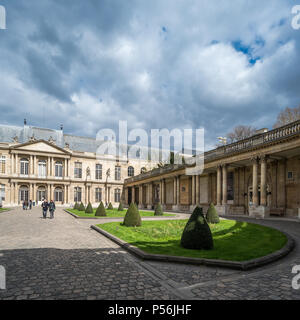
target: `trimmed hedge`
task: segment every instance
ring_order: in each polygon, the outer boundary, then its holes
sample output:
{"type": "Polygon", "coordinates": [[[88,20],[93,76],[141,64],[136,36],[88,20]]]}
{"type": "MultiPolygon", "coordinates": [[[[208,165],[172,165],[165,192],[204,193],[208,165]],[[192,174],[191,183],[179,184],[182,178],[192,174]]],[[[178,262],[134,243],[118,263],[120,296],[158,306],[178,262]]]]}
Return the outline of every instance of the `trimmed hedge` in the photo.
{"type": "Polygon", "coordinates": [[[78,209],[80,211],[85,211],[85,207],[83,203],[81,202],[78,209]]]}
{"type": "Polygon", "coordinates": [[[158,203],[155,208],[155,210],[154,215],[157,216],[162,216],[163,215],[163,211],[160,203],[158,203]]]}
{"type": "Polygon", "coordinates": [[[187,249],[209,250],[213,248],[213,240],[211,231],[207,222],[203,214],[202,209],[197,206],[193,212],[184,229],[181,239],[181,246],[187,249]]]}
{"type": "Polygon", "coordinates": [[[127,226],[128,227],[136,227],[141,226],[142,222],[141,221],[141,217],[137,208],[135,204],[133,203],[131,203],[128,209],[124,218],[123,225],[127,226]]]}
{"type": "Polygon", "coordinates": [[[91,203],[89,202],[86,208],[85,213],[92,214],[93,213],[93,209],[91,203]]]}
{"type": "Polygon", "coordinates": [[[118,211],[123,211],[124,209],[121,201],[119,204],[118,211]]]}
{"type": "Polygon", "coordinates": [[[109,210],[113,210],[114,209],[111,203],[112,202],[110,202],[107,209],[109,210]]]}
{"type": "Polygon", "coordinates": [[[220,222],[220,220],[216,209],[214,205],[213,204],[212,202],[209,207],[206,215],[206,219],[208,223],[212,223],[215,224],[220,222]]]}
{"type": "Polygon", "coordinates": [[[95,213],[95,216],[106,216],[106,213],[104,205],[102,201],[101,201],[95,213]]]}
{"type": "Polygon", "coordinates": [[[79,210],[79,204],[76,202],[73,208],[73,209],[78,210],[79,210]]]}

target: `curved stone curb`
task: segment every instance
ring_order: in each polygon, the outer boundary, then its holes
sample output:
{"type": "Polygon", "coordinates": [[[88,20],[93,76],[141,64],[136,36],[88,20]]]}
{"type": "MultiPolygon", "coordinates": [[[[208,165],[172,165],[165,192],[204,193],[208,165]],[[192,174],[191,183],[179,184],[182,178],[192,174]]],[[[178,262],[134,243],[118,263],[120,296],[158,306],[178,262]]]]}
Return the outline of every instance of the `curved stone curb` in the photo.
{"type": "MultiPolygon", "coordinates": [[[[78,219],[98,219],[124,219],[124,217],[107,217],[107,216],[96,218],[98,217],[82,217],[78,216],[75,214],[71,212],[66,209],[63,210],[68,213],[74,217],[78,219]]],[[[177,215],[175,214],[172,216],[149,216],[141,217],[143,221],[145,218],[146,220],[150,218],[162,219],[171,218],[171,219],[177,217],[177,215]]]]}
{"type": "Polygon", "coordinates": [[[281,231],[287,238],[288,240],[285,246],[279,250],[263,257],[241,262],[237,261],[232,261],[212,259],[198,258],[187,257],[177,256],[172,256],[156,254],[151,254],[147,253],[136,247],[120,239],[94,225],[90,227],[108,238],[126,250],[144,260],[150,260],[164,262],[171,262],[188,264],[199,265],[215,266],[220,267],[224,267],[234,269],[244,270],[244,271],[262,266],[270,263],[282,258],[292,251],[295,245],[294,239],[289,235],[281,231]]]}

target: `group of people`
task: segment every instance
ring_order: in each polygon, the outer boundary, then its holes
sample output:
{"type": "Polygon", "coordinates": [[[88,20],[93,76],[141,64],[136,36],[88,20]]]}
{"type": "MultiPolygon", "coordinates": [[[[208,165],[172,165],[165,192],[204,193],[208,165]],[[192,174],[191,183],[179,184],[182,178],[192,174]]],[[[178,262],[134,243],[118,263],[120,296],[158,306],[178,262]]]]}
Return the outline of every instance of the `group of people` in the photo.
{"type": "Polygon", "coordinates": [[[28,200],[24,200],[23,203],[23,210],[29,210],[27,209],[31,210],[32,208],[32,200],[26,201],[28,200]]]}
{"type": "Polygon", "coordinates": [[[50,213],[50,219],[53,219],[54,217],[54,212],[56,208],[55,205],[54,201],[52,199],[49,203],[46,199],[44,199],[41,206],[42,206],[43,216],[44,220],[45,218],[46,220],[47,214],[48,209],[50,213]]]}

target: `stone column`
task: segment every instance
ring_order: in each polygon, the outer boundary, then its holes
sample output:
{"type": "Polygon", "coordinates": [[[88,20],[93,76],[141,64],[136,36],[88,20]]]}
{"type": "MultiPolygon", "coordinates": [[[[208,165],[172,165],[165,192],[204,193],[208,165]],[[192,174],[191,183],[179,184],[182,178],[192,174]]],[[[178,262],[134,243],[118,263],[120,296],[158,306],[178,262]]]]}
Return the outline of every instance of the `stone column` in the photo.
{"type": "Polygon", "coordinates": [[[51,170],[50,172],[51,168],[50,157],[48,157],[47,164],[47,176],[50,177],[51,175],[51,170]]]}
{"type": "Polygon", "coordinates": [[[32,200],[33,196],[33,192],[32,187],[33,189],[33,185],[31,182],[29,185],[29,200],[32,200]]]}
{"type": "Polygon", "coordinates": [[[176,187],[177,187],[176,185],[177,181],[176,177],[174,177],[173,184],[173,204],[176,205],[177,203],[177,192],[176,187]]]}
{"type": "Polygon", "coordinates": [[[222,177],[221,166],[218,166],[217,169],[217,205],[220,206],[221,204],[222,194],[221,187],[222,181],[222,177]]]}
{"type": "Polygon", "coordinates": [[[31,174],[36,175],[37,171],[36,166],[37,166],[36,161],[37,163],[37,158],[35,154],[33,157],[33,173],[31,174]]]}
{"type": "Polygon", "coordinates": [[[14,188],[14,202],[17,206],[18,202],[18,184],[16,183],[14,183],[15,187],[14,188]]]}
{"type": "Polygon", "coordinates": [[[149,198],[148,209],[152,209],[153,201],[153,183],[149,183],[148,188],[149,198]]]}
{"type": "Polygon", "coordinates": [[[139,208],[143,208],[143,187],[141,184],[139,187],[139,208]]]}
{"type": "Polygon", "coordinates": [[[15,168],[16,168],[15,172],[18,176],[19,172],[19,168],[18,159],[18,154],[15,154],[15,168]]]}
{"type": "Polygon", "coordinates": [[[192,199],[192,205],[195,205],[196,203],[196,177],[194,174],[192,177],[192,187],[191,189],[192,197],[191,201],[192,199]]]}
{"type": "Polygon", "coordinates": [[[225,165],[227,164],[223,165],[222,169],[223,175],[223,180],[222,195],[223,195],[222,200],[222,204],[225,205],[227,204],[227,165],[225,165]]]}
{"type": "Polygon", "coordinates": [[[196,176],[195,179],[196,177],[196,188],[195,186],[196,195],[195,197],[196,205],[199,205],[200,203],[200,176],[196,176]]]}
{"type": "Polygon", "coordinates": [[[260,204],[263,206],[267,206],[267,182],[267,161],[266,157],[262,157],[261,160],[261,180],[260,193],[261,199],[260,204]]]}
{"type": "Polygon", "coordinates": [[[177,176],[177,184],[176,182],[177,192],[176,199],[177,203],[176,203],[178,207],[180,204],[180,176],[177,176]]]}
{"type": "Polygon", "coordinates": [[[33,157],[34,156],[30,155],[29,173],[30,177],[33,173],[33,157]]]}
{"type": "Polygon", "coordinates": [[[132,186],[132,203],[135,203],[135,186],[132,186]]]}
{"type": "Polygon", "coordinates": [[[259,202],[258,204],[258,165],[257,158],[256,158],[252,160],[253,162],[253,195],[253,204],[254,206],[258,206],[259,202]]]}
{"type": "Polygon", "coordinates": [[[71,203],[71,196],[70,195],[71,187],[69,184],[67,187],[67,203],[71,203]]]}
{"type": "Polygon", "coordinates": [[[64,189],[63,200],[63,204],[66,204],[67,202],[67,187],[68,186],[64,185],[64,189]]]}
{"type": "Polygon", "coordinates": [[[32,201],[35,201],[36,203],[36,185],[37,184],[33,183],[33,190],[32,201]]]}
{"type": "Polygon", "coordinates": [[[10,204],[13,205],[14,201],[14,184],[12,181],[10,184],[10,204]]]}

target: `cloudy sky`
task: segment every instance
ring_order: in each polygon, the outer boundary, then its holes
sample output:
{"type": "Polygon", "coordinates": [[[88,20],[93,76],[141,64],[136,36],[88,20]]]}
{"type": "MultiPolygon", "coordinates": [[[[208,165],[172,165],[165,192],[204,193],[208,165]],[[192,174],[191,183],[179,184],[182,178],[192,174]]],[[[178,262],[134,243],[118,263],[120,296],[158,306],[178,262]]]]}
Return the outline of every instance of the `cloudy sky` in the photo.
{"type": "Polygon", "coordinates": [[[292,7],[297,4],[297,0],[130,0],[0,0],[0,4],[6,7],[7,29],[0,32],[0,123],[22,125],[24,117],[32,125],[58,129],[62,122],[66,132],[81,135],[94,136],[100,128],[116,128],[119,120],[127,120],[130,128],[194,128],[205,127],[207,148],[214,145],[218,136],[224,135],[235,126],[240,124],[271,128],[279,111],[287,106],[294,107],[300,104],[300,32],[291,27],[292,7]]]}

